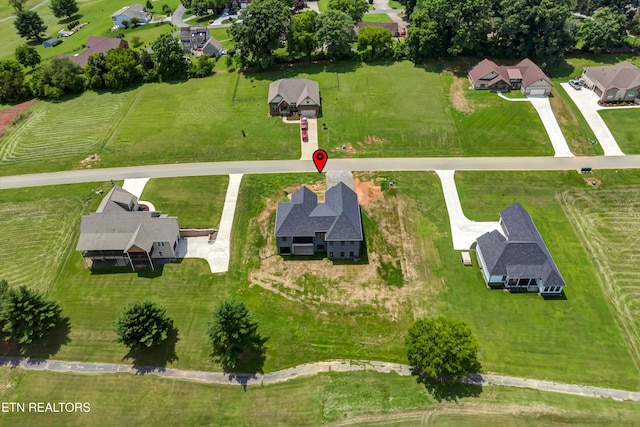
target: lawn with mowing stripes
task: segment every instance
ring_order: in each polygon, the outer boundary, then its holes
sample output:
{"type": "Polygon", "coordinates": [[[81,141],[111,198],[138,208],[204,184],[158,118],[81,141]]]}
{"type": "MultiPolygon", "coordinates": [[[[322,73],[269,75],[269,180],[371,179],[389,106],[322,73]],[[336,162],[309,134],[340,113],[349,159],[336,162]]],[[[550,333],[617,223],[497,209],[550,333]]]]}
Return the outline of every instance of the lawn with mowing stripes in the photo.
{"type": "Polygon", "coordinates": [[[621,150],[626,154],[640,154],[640,109],[613,109],[601,110],[598,112],[605,122],[615,138],[621,150]]]}
{"type": "Polygon", "coordinates": [[[393,22],[391,18],[386,14],[378,13],[380,14],[365,14],[362,19],[362,22],[373,22],[382,23],[393,22]]]}
{"type": "Polygon", "coordinates": [[[40,102],[32,108],[29,118],[18,125],[9,129],[6,136],[0,143],[0,164],[4,170],[3,174],[19,172],[32,172],[35,165],[42,165],[42,170],[71,169],[79,167],[81,160],[94,153],[99,153],[113,131],[129,110],[131,104],[138,92],[134,90],[118,93],[99,93],[90,91],[64,102],[40,102]]]}
{"type": "Polygon", "coordinates": [[[65,426],[144,425],[182,426],[187,425],[281,425],[304,426],[335,422],[359,425],[419,425],[427,418],[430,425],[532,425],[557,426],[594,424],[603,425],[631,425],[635,423],[640,406],[638,402],[623,402],[504,387],[472,387],[450,386],[444,394],[457,397],[457,403],[439,401],[412,377],[401,377],[393,373],[387,374],[371,372],[326,373],[311,377],[293,379],[284,383],[265,386],[238,387],[206,384],[161,378],[150,375],[108,374],[87,375],[71,373],[25,371],[18,369],[0,368],[0,396],[3,402],[89,402],[91,412],[63,413],[3,412],[2,417],[9,425],[34,426],[65,426]]]}

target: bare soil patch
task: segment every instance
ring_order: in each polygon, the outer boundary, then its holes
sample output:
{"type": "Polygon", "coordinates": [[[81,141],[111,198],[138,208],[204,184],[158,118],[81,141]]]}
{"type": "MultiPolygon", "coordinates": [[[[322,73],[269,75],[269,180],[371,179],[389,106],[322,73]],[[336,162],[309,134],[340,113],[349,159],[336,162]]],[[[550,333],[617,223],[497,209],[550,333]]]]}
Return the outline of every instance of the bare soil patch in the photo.
{"type": "MultiPolygon", "coordinates": [[[[328,304],[344,307],[369,306],[381,311],[392,320],[398,320],[410,305],[411,298],[426,284],[415,266],[422,262],[413,239],[413,232],[407,232],[405,221],[411,208],[405,199],[397,195],[385,194],[375,180],[363,175],[354,179],[355,190],[359,195],[363,214],[373,224],[365,230],[367,243],[367,257],[359,262],[333,262],[327,259],[311,258],[307,259],[283,257],[278,254],[273,230],[277,203],[298,188],[287,188],[279,195],[267,201],[264,209],[252,223],[250,227],[258,227],[266,243],[259,251],[261,265],[249,273],[250,286],[259,286],[293,301],[302,302],[309,308],[324,312],[328,304]],[[386,281],[381,272],[389,267],[401,271],[402,286],[392,286],[386,281]]],[[[324,191],[325,183],[310,186],[317,195],[324,191]]]]}
{"type": "Polygon", "coordinates": [[[464,93],[464,89],[465,79],[457,77],[453,77],[453,82],[450,87],[450,100],[455,109],[463,113],[470,114],[474,112],[474,108],[470,104],[464,93]]]}
{"type": "Polygon", "coordinates": [[[96,153],[90,155],[84,159],[80,161],[80,166],[84,168],[91,168],[93,164],[97,164],[100,160],[100,156],[96,153]]]}
{"type": "Polygon", "coordinates": [[[0,133],[13,123],[20,113],[26,110],[39,102],[36,98],[33,100],[27,101],[13,106],[0,111],[0,133]]]}
{"type": "Polygon", "coordinates": [[[599,188],[602,183],[603,182],[599,179],[594,177],[585,177],[584,179],[588,184],[590,186],[594,188],[599,188]]]}

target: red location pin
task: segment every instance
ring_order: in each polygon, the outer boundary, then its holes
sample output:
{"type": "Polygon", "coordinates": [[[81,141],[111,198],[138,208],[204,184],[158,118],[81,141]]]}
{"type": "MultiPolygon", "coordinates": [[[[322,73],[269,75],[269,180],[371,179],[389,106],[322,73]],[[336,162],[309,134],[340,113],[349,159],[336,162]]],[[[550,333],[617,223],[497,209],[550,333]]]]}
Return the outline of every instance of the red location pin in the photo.
{"type": "Polygon", "coordinates": [[[327,161],[328,157],[327,153],[326,151],[322,149],[317,149],[313,154],[312,158],[315,165],[319,173],[321,173],[327,161]]]}

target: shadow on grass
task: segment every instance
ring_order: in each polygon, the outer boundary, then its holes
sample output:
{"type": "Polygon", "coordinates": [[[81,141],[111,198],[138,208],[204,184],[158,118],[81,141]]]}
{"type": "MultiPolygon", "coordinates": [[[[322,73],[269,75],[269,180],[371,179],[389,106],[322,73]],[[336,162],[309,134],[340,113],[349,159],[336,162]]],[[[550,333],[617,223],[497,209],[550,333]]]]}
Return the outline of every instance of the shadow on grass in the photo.
{"type": "Polygon", "coordinates": [[[159,264],[161,265],[156,265],[154,271],[150,268],[139,269],[134,271],[129,267],[121,267],[99,266],[94,266],[91,270],[91,275],[119,274],[124,274],[137,273],[138,277],[145,278],[154,278],[162,276],[163,272],[164,264],[159,264]]]}
{"type": "Polygon", "coordinates": [[[123,358],[123,360],[131,360],[134,368],[139,374],[143,374],[154,371],[163,370],[167,364],[179,360],[175,350],[175,346],[179,339],[178,334],[179,330],[173,326],[168,333],[167,339],[158,345],[144,349],[130,350],[123,358]]]}
{"type": "Polygon", "coordinates": [[[41,341],[37,341],[28,347],[22,346],[12,341],[7,341],[0,343],[0,354],[5,356],[24,357],[39,359],[46,359],[50,358],[59,352],[62,346],[71,342],[69,335],[71,331],[70,319],[67,317],[63,317],[55,328],[50,330],[45,340],[41,341]]]}
{"type": "Polygon", "coordinates": [[[550,295],[542,296],[542,298],[546,301],[567,301],[568,299],[565,293],[563,292],[559,295],[550,295]]]}
{"type": "Polygon", "coordinates": [[[328,60],[314,60],[310,63],[301,62],[283,63],[277,64],[275,68],[267,70],[252,69],[248,69],[242,72],[245,77],[258,80],[267,80],[271,81],[283,78],[290,78],[297,77],[301,74],[306,75],[311,75],[325,73],[348,73],[353,72],[362,66],[362,61],[346,60],[335,62],[328,60]]]}
{"type": "Polygon", "coordinates": [[[237,364],[233,367],[223,366],[223,372],[227,374],[230,380],[242,385],[245,392],[249,381],[253,379],[257,378],[257,374],[263,374],[267,348],[265,344],[270,338],[264,337],[257,333],[250,341],[237,364]]]}
{"type": "Polygon", "coordinates": [[[482,394],[483,390],[481,378],[478,374],[470,374],[468,380],[464,382],[457,382],[441,381],[422,375],[418,372],[414,370],[414,374],[418,383],[424,385],[427,391],[439,402],[447,401],[448,402],[454,402],[460,399],[470,397],[478,397],[482,394]]]}

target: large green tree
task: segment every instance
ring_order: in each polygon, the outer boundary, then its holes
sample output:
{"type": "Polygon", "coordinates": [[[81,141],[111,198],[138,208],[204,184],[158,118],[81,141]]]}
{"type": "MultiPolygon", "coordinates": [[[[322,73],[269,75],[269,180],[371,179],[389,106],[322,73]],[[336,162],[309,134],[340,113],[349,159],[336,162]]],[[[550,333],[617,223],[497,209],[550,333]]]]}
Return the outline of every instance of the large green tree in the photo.
{"type": "Polygon", "coordinates": [[[284,0],[254,0],[240,15],[240,20],[232,25],[229,31],[236,44],[236,49],[239,53],[238,57],[241,63],[253,66],[259,66],[264,69],[268,68],[275,64],[273,52],[283,46],[283,39],[288,33],[288,29],[291,18],[290,8],[284,0]]]}
{"type": "Polygon", "coordinates": [[[155,303],[150,301],[135,301],[126,305],[122,310],[113,325],[113,330],[118,335],[116,341],[123,344],[132,350],[136,350],[143,349],[158,345],[166,340],[170,331],[173,329],[173,322],[168,316],[164,307],[159,306],[155,303]]]}
{"type": "Polygon", "coordinates": [[[307,10],[292,16],[288,45],[290,52],[304,54],[309,60],[313,52],[318,46],[316,34],[317,27],[316,22],[318,17],[318,13],[312,10],[307,10]]]}
{"type": "Polygon", "coordinates": [[[47,29],[41,17],[34,11],[18,11],[14,21],[14,25],[19,35],[29,40],[41,40],[47,29]]]}
{"type": "Polygon", "coordinates": [[[30,83],[34,95],[43,98],[50,98],[54,99],[59,98],[67,94],[78,93],[83,92],[85,79],[82,75],[82,69],[67,58],[54,58],[45,62],[36,70],[30,83]]]}
{"type": "Polygon", "coordinates": [[[183,50],[179,41],[170,34],[164,33],[159,36],[151,45],[153,53],[153,59],[158,76],[164,81],[176,78],[186,78],[187,64],[185,59],[183,50]]]}
{"type": "Polygon", "coordinates": [[[496,34],[492,39],[503,54],[509,57],[523,58],[528,57],[537,61],[540,66],[544,66],[558,63],[564,56],[565,50],[573,45],[573,40],[567,29],[567,21],[570,16],[569,7],[572,0],[501,0],[500,7],[500,18],[497,22],[496,34]]]}
{"type": "Polygon", "coordinates": [[[23,352],[35,341],[45,340],[51,330],[61,322],[61,309],[56,302],[47,300],[42,293],[31,290],[24,285],[17,288],[10,288],[5,285],[1,298],[0,320],[1,330],[5,339],[9,339],[20,344],[23,352]]]}
{"type": "Polygon", "coordinates": [[[432,318],[422,318],[416,321],[410,328],[405,340],[405,347],[410,365],[422,373],[440,381],[460,380],[480,367],[477,360],[478,342],[476,337],[472,333],[467,323],[461,320],[439,316],[432,318]]]}
{"type": "Polygon", "coordinates": [[[623,42],[626,36],[626,19],[624,15],[613,10],[607,7],[604,7],[597,10],[593,16],[584,20],[578,27],[577,36],[579,40],[583,42],[583,48],[598,53],[614,47],[615,45],[623,42]]]}
{"type": "Polygon", "coordinates": [[[235,301],[224,301],[217,306],[213,315],[213,319],[208,323],[209,327],[207,333],[208,340],[212,347],[212,354],[215,360],[227,369],[231,369],[235,368],[242,358],[245,353],[255,351],[257,346],[262,346],[262,340],[257,332],[258,324],[255,320],[253,315],[244,303],[235,301]]]}
{"type": "Polygon", "coordinates": [[[136,51],[128,49],[119,48],[109,50],[106,55],[105,59],[106,71],[103,76],[105,86],[114,89],[121,89],[141,80],[142,76],[141,68],[139,65],[139,56],[136,51]]]}
{"type": "Polygon", "coordinates": [[[24,74],[20,65],[16,60],[9,59],[7,60],[0,60],[0,104],[16,103],[23,100],[26,96],[28,92],[24,82],[24,74]]]}
{"type": "Polygon", "coordinates": [[[90,55],[84,68],[87,87],[94,89],[104,87],[104,75],[107,71],[106,60],[104,54],[100,52],[90,55]]]}
{"type": "Polygon", "coordinates": [[[60,18],[66,17],[70,18],[79,11],[76,0],[51,0],[51,4],[50,7],[55,17],[60,18]]]}
{"type": "Polygon", "coordinates": [[[393,38],[391,32],[384,28],[370,26],[372,27],[367,27],[361,28],[358,34],[357,43],[358,51],[364,54],[368,53],[370,48],[371,55],[373,58],[390,56],[393,52],[393,38]]]}
{"type": "Polygon", "coordinates": [[[411,16],[411,26],[409,32],[417,31],[409,45],[418,49],[412,52],[413,58],[425,59],[435,56],[470,54],[477,54],[484,51],[491,28],[492,22],[492,0],[418,0],[411,16]]]}
{"type": "Polygon", "coordinates": [[[18,12],[22,11],[26,2],[26,0],[8,0],[9,5],[12,6],[15,11],[18,12]]]}
{"type": "Polygon", "coordinates": [[[33,67],[37,65],[41,62],[41,58],[35,47],[25,44],[18,46],[15,50],[15,55],[16,59],[22,66],[27,67],[33,67]]]}
{"type": "Polygon", "coordinates": [[[362,21],[364,14],[368,11],[369,5],[365,0],[329,0],[328,7],[329,10],[336,10],[344,12],[348,14],[354,22],[358,22],[362,21]]]}
{"type": "Polygon", "coordinates": [[[352,51],[351,46],[356,40],[356,35],[354,29],[354,23],[350,16],[344,12],[335,10],[328,10],[327,12],[320,14],[317,20],[317,30],[316,35],[320,46],[324,46],[326,50],[328,57],[332,59],[341,59],[350,56],[352,51]]]}

